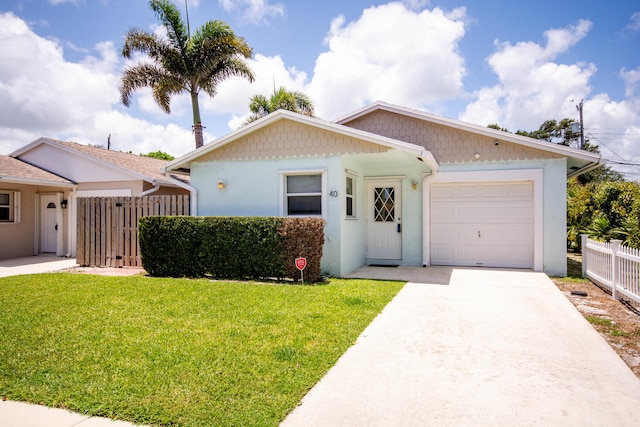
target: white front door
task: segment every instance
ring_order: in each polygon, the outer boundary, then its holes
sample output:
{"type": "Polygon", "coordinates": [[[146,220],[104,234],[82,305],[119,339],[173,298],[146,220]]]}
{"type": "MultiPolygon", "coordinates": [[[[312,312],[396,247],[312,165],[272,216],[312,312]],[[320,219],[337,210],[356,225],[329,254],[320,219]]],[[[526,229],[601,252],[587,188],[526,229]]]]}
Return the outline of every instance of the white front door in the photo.
{"type": "Polygon", "coordinates": [[[377,181],[367,183],[367,258],[371,259],[392,260],[398,260],[402,259],[401,206],[401,183],[398,179],[391,181],[377,181]]]}
{"type": "Polygon", "coordinates": [[[57,253],[58,235],[59,224],[57,223],[59,204],[59,197],[56,195],[40,195],[40,253],[50,252],[57,253]]]}

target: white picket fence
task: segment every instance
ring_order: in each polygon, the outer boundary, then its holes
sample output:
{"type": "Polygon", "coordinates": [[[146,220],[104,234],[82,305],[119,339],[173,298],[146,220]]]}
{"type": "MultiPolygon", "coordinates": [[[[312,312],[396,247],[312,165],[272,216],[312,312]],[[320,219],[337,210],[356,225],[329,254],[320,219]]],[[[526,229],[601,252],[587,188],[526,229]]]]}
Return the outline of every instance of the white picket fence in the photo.
{"type": "Polygon", "coordinates": [[[613,240],[609,242],[599,242],[588,238],[588,235],[582,235],[582,270],[583,276],[610,290],[614,299],[628,299],[640,304],[640,250],[624,246],[620,240],[613,240]]]}

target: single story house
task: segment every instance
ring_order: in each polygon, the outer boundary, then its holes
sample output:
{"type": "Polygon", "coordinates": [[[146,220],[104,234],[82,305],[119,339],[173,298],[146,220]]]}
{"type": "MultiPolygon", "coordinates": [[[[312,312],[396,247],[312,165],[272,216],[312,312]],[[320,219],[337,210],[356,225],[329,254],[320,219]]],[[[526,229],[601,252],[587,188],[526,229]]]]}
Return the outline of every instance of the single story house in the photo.
{"type": "Polygon", "coordinates": [[[341,277],[365,264],[424,266],[441,265],[521,268],[561,275],[566,274],[566,180],[601,165],[601,155],[446,118],[377,101],[334,122],[330,122],[280,110],[251,123],[166,165],[165,172],[190,171],[197,215],[286,216],[322,216],[326,221],[322,271],[341,277]]]}
{"type": "Polygon", "coordinates": [[[133,196],[187,194],[191,192],[188,175],[175,173],[168,176],[163,173],[163,168],[168,162],[164,160],[49,138],[40,138],[2,158],[0,172],[0,259],[49,253],[54,253],[60,256],[75,256],[76,249],[77,199],[82,197],[133,196]],[[2,209],[14,212],[12,216],[2,215],[2,209]]]}

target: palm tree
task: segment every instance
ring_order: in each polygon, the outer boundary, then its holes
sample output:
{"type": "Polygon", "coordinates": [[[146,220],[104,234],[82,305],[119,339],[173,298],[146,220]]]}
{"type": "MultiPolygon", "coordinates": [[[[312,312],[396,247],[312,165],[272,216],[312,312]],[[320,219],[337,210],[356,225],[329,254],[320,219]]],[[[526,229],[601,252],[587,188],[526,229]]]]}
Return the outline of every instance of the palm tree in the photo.
{"type": "Polygon", "coordinates": [[[136,52],[147,54],[152,59],[151,63],[143,62],[126,68],[121,79],[120,90],[122,103],[129,107],[132,94],[135,90],[145,87],[152,87],[154,101],[165,113],[170,113],[170,100],[172,96],[187,91],[191,96],[193,115],[193,128],[196,148],[203,146],[203,128],[199,110],[198,95],[201,90],[210,96],[215,96],[218,84],[229,77],[238,76],[246,78],[252,82],[255,77],[244,59],[252,56],[252,49],[243,38],[236,36],[230,27],[222,21],[209,21],[199,28],[192,36],[188,27],[183,21],[176,6],[168,0],[150,0],[149,5],[166,29],[167,38],[135,28],[127,32],[122,52],[122,57],[129,58],[136,52]]]}
{"type": "Polygon", "coordinates": [[[264,95],[254,95],[251,99],[249,107],[252,113],[246,123],[249,123],[267,115],[280,109],[288,110],[294,112],[313,117],[314,113],[314,107],[312,102],[308,96],[300,92],[294,91],[288,91],[284,86],[275,91],[268,100],[264,95]]]}

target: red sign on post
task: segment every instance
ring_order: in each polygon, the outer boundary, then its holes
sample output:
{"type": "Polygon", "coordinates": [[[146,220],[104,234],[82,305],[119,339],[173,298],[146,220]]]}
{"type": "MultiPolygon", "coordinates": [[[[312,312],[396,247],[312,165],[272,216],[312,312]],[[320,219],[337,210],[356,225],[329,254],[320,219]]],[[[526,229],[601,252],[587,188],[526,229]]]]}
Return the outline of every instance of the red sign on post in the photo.
{"type": "Polygon", "coordinates": [[[306,268],[307,264],[307,259],[303,257],[299,257],[295,259],[295,266],[300,270],[301,274],[301,279],[304,284],[304,275],[303,270],[306,268]]]}
{"type": "Polygon", "coordinates": [[[295,259],[295,264],[297,268],[301,271],[305,269],[307,265],[307,259],[303,257],[299,257],[295,259]]]}

